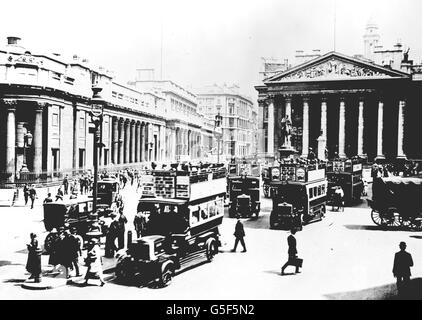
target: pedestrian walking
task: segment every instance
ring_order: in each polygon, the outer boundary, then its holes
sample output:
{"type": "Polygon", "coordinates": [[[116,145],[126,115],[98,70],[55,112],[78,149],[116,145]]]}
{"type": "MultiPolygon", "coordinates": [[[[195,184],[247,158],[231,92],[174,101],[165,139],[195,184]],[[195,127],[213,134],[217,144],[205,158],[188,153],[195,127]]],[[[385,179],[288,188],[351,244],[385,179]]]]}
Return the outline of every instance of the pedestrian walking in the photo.
{"type": "Polygon", "coordinates": [[[27,264],[26,265],[26,269],[31,275],[29,279],[34,279],[34,282],[38,283],[41,282],[41,271],[42,273],[41,264],[41,257],[42,251],[38,243],[37,237],[35,233],[31,233],[30,238],[31,240],[29,244],[27,244],[28,254],[27,264]]]}
{"type": "Polygon", "coordinates": [[[400,242],[399,247],[400,251],[395,254],[393,268],[393,274],[395,278],[396,276],[397,282],[397,290],[399,295],[402,296],[407,292],[410,281],[411,272],[409,268],[413,266],[413,261],[412,257],[410,253],[406,252],[406,248],[407,246],[405,242],[400,242]]]}
{"type": "Polygon", "coordinates": [[[25,201],[25,206],[27,205],[29,197],[29,188],[28,184],[25,184],[23,190],[24,197],[25,201]]]}
{"type": "Polygon", "coordinates": [[[281,274],[284,275],[284,271],[287,267],[288,266],[295,266],[295,271],[296,273],[300,273],[299,269],[302,265],[302,259],[298,259],[297,254],[297,244],[296,239],[294,236],[296,232],[296,229],[292,229],[290,234],[287,239],[288,245],[288,260],[283,266],[281,270],[281,274]]]}
{"type": "Polygon", "coordinates": [[[119,250],[124,248],[125,246],[125,225],[128,221],[126,217],[123,213],[123,207],[119,207],[118,224],[118,248],[119,250]]]}
{"type": "Polygon", "coordinates": [[[117,213],[113,212],[112,211],[111,216],[113,219],[110,224],[110,225],[107,230],[106,234],[105,247],[105,257],[109,258],[113,258],[116,250],[117,250],[117,248],[115,244],[115,241],[118,235],[119,226],[118,225],[117,217],[117,213]]]}
{"type": "Polygon", "coordinates": [[[88,250],[87,257],[85,261],[88,267],[85,277],[85,285],[88,285],[88,279],[99,279],[102,287],[105,283],[103,277],[103,273],[101,259],[99,250],[98,240],[94,238],[89,241],[88,246],[88,250]]]}
{"type": "Polygon", "coordinates": [[[73,249],[74,243],[73,238],[71,235],[69,230],[65,230],[63,234],[63,238],[62,239],[60,248],[61,252],[61,264],[65,267],[66,273],[66,279],[69,279],[70,277],[69,269],[73,271],[74,251],[74,247],[73,249]]]}
{"type": "Polygon", "coordinates": [[[142,215],[142,212],[137,212],[134,218],[133,224],[137,235],[137,238],[141,237],[143,229],[144,221],[144,219],[142,215]]]}
{"type": "Polygon", "coordinates": [[[68,194],[69,181],[67,173],[65,177],[63,180],[64,194],[68,195],[66,194],[68,194]]]}
{"type": "Polygon", "coordinates": [[[51,273],[55,273],[58,272],[57,267],[60,263],[59,258],[59,252],[58,254],[60,238],[59,233],[58,233],[56,228],[53,228],[50,232],[51,238],[50,236],[50,241],[49,250],[50,254],[48,263],[53,266],[51,273]]]}
{"type": "Polygon", "coordinates": [[[55,201],[57,202],[59,200],[63,200],[64,194],[62,190],[62,187],[60,186],[57,191],[57,193],[55,197],[56,197],[55,201]]]}
{"type": "Polygon", "coordinates": [[[234,237],[235,235],[235,242],[234,247],[232,250],[232,252],[236,252],[237,246],[239,242],[240,242],[243,248],[243,251],[241,252],[247,252],[244,240],[245,234],[244,227],[240,219],[238,217],[237,222],[235,228],[234,237]]]}
{"type": "Polygon", "coordinates": [[[36,191],[34,187],[34,185],[30,185],[32,186],[29,189],[29,196],[31,200],[31,208],[32,210],[34,206],[34,202],[37,197],[37,195],[36,191]]]}
{"type": "Polygon", "coordinates": [[[80,273],[78,261],[80,256],[82,256],[83,240],[81,236],[77,234],[77,232],[76,228],[72,227],[71,230],[71,236],[70,234],[71,240],[70,250],[71,249],[72,264],[75,269],[76,273],[76,277],[80,277],[80,273]]]}

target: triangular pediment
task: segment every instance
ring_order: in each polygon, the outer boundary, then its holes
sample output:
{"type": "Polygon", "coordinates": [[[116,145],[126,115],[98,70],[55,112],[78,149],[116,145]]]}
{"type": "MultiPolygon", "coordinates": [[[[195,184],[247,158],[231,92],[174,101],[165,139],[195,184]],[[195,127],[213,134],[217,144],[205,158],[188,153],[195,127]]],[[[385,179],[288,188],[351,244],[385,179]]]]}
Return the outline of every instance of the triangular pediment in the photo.
{"type": "Polygon", "coordinates": [[[379,79],[392,78],[409,78],[408,74],[403,72],[387,68],[368,62],[334,52],[332,52],[285,71],[282,71],[264,80],[265,83],[282,82],[322,81],[339,80],[379,79]]]}

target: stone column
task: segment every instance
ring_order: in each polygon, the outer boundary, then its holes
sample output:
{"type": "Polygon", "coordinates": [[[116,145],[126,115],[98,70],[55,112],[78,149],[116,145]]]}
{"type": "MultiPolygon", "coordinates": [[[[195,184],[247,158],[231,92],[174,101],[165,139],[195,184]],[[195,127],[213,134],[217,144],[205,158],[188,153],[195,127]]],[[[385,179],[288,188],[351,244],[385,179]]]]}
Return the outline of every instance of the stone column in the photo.
{"type": "Polygon", "coordinates": [[[15,116],[17,104],[16,100],[9,99],[5,99],[4,103],[7,109],[7,122],[6,145],[6,169],[7,173],[12,175],[8,178],[10,182],[14,182],[15,175],[16,171],[16,167],[15,163],[16,159],[16,118],[15,116]]]}
{"type": "Polygon", "coordinates": [[[130,157],[130,120],[128,119],[125,120],[124,129],[124,135],[125,139],[124,144],[124,163],[129,163],[130,157]]]}
{"type": "Polygon", "coordinates": [[[309,98],[304,96],[303,101],[303,118],[302,139],[302,154],[303,158],[308,156],[309,148],[309,98]]]}
{"type": "Polygon", "coordinates": [[[138,122],[136,122],[135,127],[135,155],[134,162],[140,162],[140,123],[138,122]]]}
{"type": "Polygon", "coordinates": [[[144,146],[145,156],[144,158],[147,163],[150,159],[149,158],[149,138],[150,140],[149,134],[150,136],[149,128],[149,124],[147,123],[145,123],[145,141],[144,146]]]}
{"type": "Polygon", "coordinates": [[[400,159],[406,159],[406,156],[403,149],[404,139],[404,110],[406,105],[406,101],[401,101],[399,102],[398,123],[398,139],[397,154],[397,158],[400,159]]]}
{"type": "Polygon", "coordinates": [[[358,123],[358,148],[357,153],[359,157],[364,157],[363,149],[363,145],[364,125],[364,118],[363,113],[364,103],[362,98],[359,102],[359,106],[358,123]]]}
{"type": "Polygon", "coordinates": [[[272,98],[268,99],[268,124],[267,143],[267,150],[268,156],[273,157],[274,155],[274,124],[275,126],[274,119],[274,100],[275,99],[272,98]]]}
{"type": "Polygon", "coordinates": [[[325,160],[326,158],[325,153],[327,142],[327,104],[326,99],[327,98],[323,97],[321,103],[321,124],[320,128],[321,134],[318,139],[318,149],[317,156],[318,154],[318,159],[325,160]]]}
{"type": "Polygon", "coordinates": [[[379,101],[378,106],[378,116],[377,145],[377,153],[376,160],[381,160],[385,159],[385,157],[383,153],[383,102],[379,101]]]}
{"type": "Polygon", "coordinates": [[[79,163],[79,149],[78,145],[79,135],[79,118],[78,109],[76,103],[73,103],[73,113],[74,117],[73,130],[73,160],[72,162],[73,170],[77,170],[79,163]]]}
{"type": "Polygon", "coordinates": [[[130,151],[129,162],[131,163],[135,162],[135,123],[136,122],[132,121],[130,123],[130,130],[131,128],[130,137],[130,151]]]}
{"type": "MultiPolygon", "coordinates": [[[[34,135],[33,139],[34,149],[34,162],[33,169],[36,174],[40,174],[42,170],[42,116],[44,108],[47,106],[47,103],[38,103],[35,109],[35,118],[34,135]]],[[[76,133],[76,140],[78,136],[76,133]]],[[[76,145],[77,148],[77,142],[76,145]]],[[[75,144],[74,147],[75,150],[75,144]]]]}
{"type": "Polygon", "coordinates": [[[338,154],[340,158],[346,158],[345,149],[345,103],[344,98],[340,98],[339,118],[339,139],[338,154]]]}
{"type": "Polygon", "coordinates": [[[112,155],[113,159],[112,160],[113,164],[118,164],[118,160],[119,140],[118,121],[116,117],[113,117],[112,120],[112,136],[113,134],[112,141],[112,155]]]}
{"type": "Polygon", "coordinates": [[[124,120],[125,119],[121,118],[119,120],[119,136],[118,151],[119,149],[118,158],[118,164],[123,164],[124,162],[124,120]]]}

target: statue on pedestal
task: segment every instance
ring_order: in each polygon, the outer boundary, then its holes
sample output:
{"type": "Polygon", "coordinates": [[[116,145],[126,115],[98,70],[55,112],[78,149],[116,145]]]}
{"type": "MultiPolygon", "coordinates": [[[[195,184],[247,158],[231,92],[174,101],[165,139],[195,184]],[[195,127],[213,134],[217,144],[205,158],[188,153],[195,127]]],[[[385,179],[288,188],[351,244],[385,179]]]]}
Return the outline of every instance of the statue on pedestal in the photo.
{"type": "Polygon", "coordinates": [[[282,140],[283,142],[282,147],[291,147],[291,139],[292,123],[287,114],[285,118],[284,116],[281,121],[281,134],[282,140]]]}

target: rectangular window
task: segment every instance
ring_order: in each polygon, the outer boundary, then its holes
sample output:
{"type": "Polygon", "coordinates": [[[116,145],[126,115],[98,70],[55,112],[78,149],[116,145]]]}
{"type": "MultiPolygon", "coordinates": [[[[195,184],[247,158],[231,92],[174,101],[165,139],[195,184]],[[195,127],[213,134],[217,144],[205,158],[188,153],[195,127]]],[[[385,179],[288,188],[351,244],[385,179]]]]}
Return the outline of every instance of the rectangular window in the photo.
{"type": "Polygon", "coordinates": [[[79,120],[79,128],[80,130],[84,130],[85,128],[85,120],[82,116],[79,120]]]}
{"type": "Polygon", "coordinates": [[[56,128],[59,124],[59,117],[57,113],[53,113],[52,116],[52,126],[56,126],[56,128]]]}

